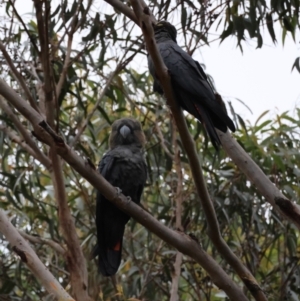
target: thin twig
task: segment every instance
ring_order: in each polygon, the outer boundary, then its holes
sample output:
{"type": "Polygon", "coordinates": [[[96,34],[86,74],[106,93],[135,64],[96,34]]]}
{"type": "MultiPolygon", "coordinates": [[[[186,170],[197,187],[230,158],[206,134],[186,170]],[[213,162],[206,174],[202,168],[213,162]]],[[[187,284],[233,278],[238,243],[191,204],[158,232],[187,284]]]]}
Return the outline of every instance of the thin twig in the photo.
{"type": "Polygon", "coordinates": [[[73,34],[70,34],[68,39],[67,46],[66,55],[62,70],[59,80],[56,86],[56,97],[59,98],[61,91],[62,88],[65,81],[69,66],[70,66],[70,59],[72,50],[73,34]]]}
{"type": "Polygon", "coordinates": [[[72,141],[71,140],[70,146],[72,146],[76,145],[76,144],[80,138],[80,137],[87,126],[90,120],[94,114],[96,110],[97,110],[99,105],[106,93],[114,78],[119,71],[120,67],[119,66],[114,70],[116,71],[112,72],[107,81],[98,98],[95,104],[90,112],[80,127],[76,135],[72,141]]]}
{"type": "Polygon", "coordinates": [[[132,55],[123,61],[124,57],[125,58],[128,51],[126,51],[121,59],[121,62],[117,65],[116,69],[112,72],[107,80],[105,85],[100,94],[97,100],[90,113],[89,113],[84,121],[80,127],[76,135],[72,141],[71,140],[70,146],[72,146],[76,145],[76,144],[80,138],[80,137],[87,126],[93,115],[98,108],[98,107],[100,103],[103,99],[105,95],[115,76],[125,68],[128,64],[135,56],[142,46],[140,46],[132,55]]]}
{"type": "Polygon", "coordinates": [[[56,242],[52,240],[43,238],[38,236],[34,236],[24,232],[25,231],[19,230],[18,231],[22,237],[23,237],[29,241],[36,244],[45,244],[49,246],[54,250],[62,255],[64,255],[66,254],[66,250],[59,244],[56,242]]]}
{"type": "Polygon", "coordinates": [[[5,102],[1,96],[0,97],[0,108],[7,114],[23,137],[25,141],[28,145],[34,154],[30,153],[38,160],[49,170],[51,170],[51,162],[47,156],[42,152],[26,129],[25,129],[23,125],[20,121],[19,119],[13,111],[5,102]]]}
{"type": "Polygon", "coordinates": [[[75,13],[70,24],[70,30],[66,29],[65,31],[68,35],[68,39],[67,46],[66,55],[61,74],[58,82],[56,86],[56,96],[58,100],[62,87],[65,81],[68,69],[70,65],[70,60],[72,49],[72,45],[74,33],[76,29],[78,21],[78,16],[82,2],[82,0],[77,4],[77,8],[75,13]]]}
{"type": "Polygon", "coordinates": [[[158,137],[160,141],[160,143],[165,152],[170,158],[172,160],[174,160],[174,156],[170,151],[166,145],[165,142],[165,140],[159,127],[158,122],[155,122],[155,129],[158,135],[158,137]]]}
{"type": "Polygon", "coordinates": [[[14,77],[19,84],[22,88],[32,107],[37,111],[39,111],[38,107],[29,90],[23,78],[14,65],[14,64],[6,50],[4,45],[0,40],[0,50],[1,50],[14,77]]]}
{"type": "MultiPolygon", "coordinates": [[[[0,131],[1,131],[12,141],[18,144],[19,145],[27,152],[36,159],[42,163],[40,160],[39,156],[36,153],[25,141],[18,136],[16,132],[6,126],[0,125],[0,131]]],[[[50,161],[49,162],[50,164],[50,161]]]]}
{"type": "Polygon", "coordinates": [[[18,19],[21,23],[31,42],[31,43],[35,49],[35,50],[38,55],[39,51],[39,50],[35,42],[33,37],[32,37],[23,20],[19,14],[18,13],[13,2],[10,0],[9,1],[9,2],[12,7],[14,12],[18,19]]]}

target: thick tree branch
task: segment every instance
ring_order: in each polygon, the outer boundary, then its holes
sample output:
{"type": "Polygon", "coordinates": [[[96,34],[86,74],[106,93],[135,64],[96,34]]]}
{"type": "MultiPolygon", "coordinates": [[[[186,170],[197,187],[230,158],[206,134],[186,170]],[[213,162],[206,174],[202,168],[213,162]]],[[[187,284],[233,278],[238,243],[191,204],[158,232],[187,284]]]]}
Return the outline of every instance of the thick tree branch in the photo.
{"type": "Polygon", "coordinates": [[[198,157],[194,142],[190,134],[183,114],[175,100],[174,97],[167,69],[158,51],[154,37],[153,26],[153,16],[151,16],[147,7],[143,9],[138,0],[131,0],[134,11],[140,23],[140,25],[144,35],[146,45],[149,53],[153,61],[157,75],[163,88],[165,95],[167,99],[167,103],[171,109],[179,131],[183,146],[184,146],[188,156],[193,177],[195,184],[206,218],[208,226],[208,235],[219,252],[226,260],[241,278],[251,293],[257,301],[266,301],[267,299],[258,284],[256,280],[251,273],[246,267],[232,251],[221,236],[219,226],[214,208],[208,192],[200,163],[198,157]]]}
{"type": "MultiPolygon", "coordinates": [[[[50,147],[50,158],[52,162],[53,168],[51,176],[54,186],[55,197],[58,205],[59,221],[63,236],[68,248],[68,254],[67,258],[70,275],[71,285],[76,299],[84,301],[92,300],[88,294],[88,287],[87,270],[85,260],[76,231],[75,225],[69,208],[67,202],[67,197],[65,189],[65,183],[60,159],[55,148],[50,147]]],[[[76,25],[76,17],[73,18],[71,30],[69,34],[67,53],[59,83],[55,89],[50,62],[49,39],[49,31],[48,26],[50,11],[50,1],[42,2],[34,0],[35,5],[40,44],[41,44],[41,61],[43,68],[46,115],[47,121],[53,131],[54,127],[54,115],[55,109],[57,109],[56,113],[58,117],[57,95],[60,92],[66,77],[67,71],[69,65],[71,52],[72,42],[74,29],[76,25]]],[[[59,124],[57,119],[57,129],[59,124]]]]}
{"type": "Polygon", "coordinates": [[[108,3],[112,6],[117,10],[121,12],[123,14],[129,18],[134,22],[137,24],[138,24],[138,21],[133,11],[129,7],[119,0],[106,0],[104,1],[108,3]]]}
{"type": "MultiPolygon", "coordinates": [[[[177,229],[181,231],[183,230],[182,223],[183,189],[183,176],[181,163],[180,156],[180,152],[177,140],[175,120],[171,120],[174,124],[173,129],[173,135],[174,157],[174,162],[177,178],[176,193],[174,198],[176,205],[176,212],[175,216],[176,220],[175,224],[177,229]]],[[[170,294],[170,301],[176,301],[180,300],[178,290],[179,281],[181,273],[181,268],[183,257],[182,253],[177,251],[174,264],[173,266],[174,268],[172,275],[172,282],[170,294]]]]}
{"type": "Polygon", "coordinates": [[[71,279],[72,289],[77,300],[87,301],[91,300],[87,292],[88,285],[87,270],[85,260],[77,234],[73,218],[67,203],[67,197],[65,189],[65,185],[64,176],[62,170],[62,166],[60,158],[57,154],[55,148],[50,148],[50,156],[53,166],[53,171],[51,175],[54,188],[55,196],[58,206],[59,221],[62,232],[67,245],[67,256],[66,256],[71,279]]]}
{"type": "Polygon", "coordinates": [[[32,272],[39,281],[45,288],[49,293],[54,295],[58,300],[65,301],[75,301],[64,289],[40,260],[32,249],[22,236],[18,232],[10,222],[2,209],[0,209],[0,231],[6,238],[12,246],[12,250],[16,253],[32,272]]]}
{"type": "Polygon", "coordinates": [[[217,130],[219,136],[223,147],[228,155],[243,173],[246,175],[250,182],[254,184],[254,185],[270,204],[285,218],[296,225],[300,230],[300,206],[286,198],[279,190],[263,172],[259,167],[230,134],[229,132],[224,133],[217,130]]]}
{"type": "Polygon", "coordinates": [[[208,273],[211,277],[213,282],[219,287],[225,291],[232,300],[248,300],[237,285],[233,282],[219,265],[193,240],[183,233],[174,231],[166,227],[134,203],[130,201],[123,195],[119,193],[100,175],[87,163],[83,162],[72,150],[65,145],[64,147],[58,147],[57,151],[69,164],[95,187],[108,199],[111,201],[122,210],[134,218],[152,232],[168,243],[172,245],[181,252],[190,256],[196,260],[208,273]]]}
{"type": "MultiPolygon", "coordinates": [[[[72,50],[72,46],[74,33],[78,27],[80,22],[78,19],[78,16],[81,10],[81,7],[83,0],[82,0],[78,2],[76,12],[73,16],[68,30],[67,27],[64,33],[64,34],[68,34],[68,38],[66,54],[65,60],[63,66],[62,72],[60,76],[59,80],[56,86],[56,96],[58,100],[61,90],[65,81],[68,70],[69,67],[71,63],[71,58],[70,60],[72,50]]],[[[88,6],[89,8],[91,4],[90,2],[92,1],[89,1],[88,6]]],[[[86,14],[89,11],[88,8],[85,11],[86,14]]],[[[83,21],[86,18],[82,18],[83,21]]]]}
{"type": "Polygon", "coordinates": [[[48,21],[49,23],[48,17],[50,10],[50,5],[49,1],[44,1],[34,0],[34,3],[36,11],[37,24],[39,36],[41,50],[39,54],[41,63],[43,70],[44,84],[45,102],[47,121],[52,128],[54,128],[55,107],[53,93],[53,85],[52,72],[50,62],[49,40],[48,27],[48,21]],[[43,12],[43,5],[45,5],[45,8],[43,12]]]}
{"type": "Polygon", "coordinates": [[[133,202],[129,201],[126,196],[116,192],[116,189],[107,182],[95,169],[90,163],[84,161],[69,147],[64,143],[63,139],[56,134],[43,119],[41,115],[35,111],[16,93],[2,80],[0,80],[0,93],[22,114],[32,123],[36,136],[43,142],[49,145],[70,165],[83,177],[86,179],[109,200],[113,202],[116,206],[131,216],[144,226],[163,240],[176,248],[181,252],[191,257],[201,265],[207,272],[210,276],[213,282],[228,295],[231,300],[248,301],[248,299],[241,290],[231,279],[219,265],[202,249],[200,245],[188,236],[183,233],[172,230],[158,221],[148,213],[133,202]]]}

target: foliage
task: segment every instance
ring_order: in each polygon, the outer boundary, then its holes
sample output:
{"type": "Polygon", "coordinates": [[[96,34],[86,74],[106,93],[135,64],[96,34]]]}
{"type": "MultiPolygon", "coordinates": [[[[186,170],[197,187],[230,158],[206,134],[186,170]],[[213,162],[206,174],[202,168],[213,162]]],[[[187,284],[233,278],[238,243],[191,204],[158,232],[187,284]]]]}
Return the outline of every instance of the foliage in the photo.
{"type": "MultiPolygon", "coordinates": [[[[165,148],[174,154],[174,139],[179,144],[184,180],[182,224],[186,233],[191,233],[235,281],[242,285],[241,281],[216,251],[206,234],[206,222],[193,183],[187,158],[170,119],[170,114],[161,97],[152,93],[152,81],[146,68],[145,52],[140,31],[129,19],[100,2],[74,1],[68,5],[68,1],[53,2],[49,26],[51,42],[51,58],[53,77],[57,83],[63,70],[68,50],[66,29],[73,21],[77,24],[71,56],[72,63],[67,70],[67,76],[57,101],[59,120],[59,131],[68,143],[73,143],[77,133],[97,102],[101,88],[105,86],[110,73],[122,63],[122,71],[115,76],[105,95],[100,101],[78,142],[73,146],[78,153],[97,163],[108,148],[108,138],[111,123],[118,118],[131,115],[141,121],[147,138],[146,155],[149,175],[142,201],[142,206],[163,223],[175,228],[175,199],[178,175],[175,170],[172,158],[166,153],[165,148]]],[[[190,131],[195,140],[224,239],[247,266],[272,300],[298,300],[300,279],[298,242],[299,236],[296,228],[279,217],[222,151],[216,154],[199,123],[187,116],[190,131]]],[[[88,259],[95,242],[95,190],[65,163],[63,169],[68,200],[88,265],[90,295],[97,300],[168,300],[176,251],[132,220],[128,224],[125,236],[122,265],[116,277],[117,287],[112,281],[99,275],[94,260],[88,259]]],[[[299,1],[272,0],[269,4],[265,1],[181,1],[179,5],[170,1],[150,1],[149,5],[158,19],[167,17],[170,21],[174,20],[187,50],[191,53],[202,43],[211,43],[210,28],[224,24],[219,41],[235,34],[239,47],[246,38],[256,38],[258,48],[263,46],[262,26],[266,26],[274,42],[277,41],[272,27],[276,19],[283,28],[283,42],[288,31],[294,37],[299,25],[299,1]]],[[[60,230],[56,203],[49,171],[6,134],[3,129],[19,132],[8,116],[2,111],[0,125],[1,168],[0,173],[0,207],[6,210],[16,227],[32,235],[50,239],[65,244],[60,230]]],[[[300,109],[294,119],[288,112],[270,119],[263,116],[253,125],[246,124],[236,113],[238,130],[235,136],[248,153],[288,198],[296,201],[300,195],[300,166],[299,143],[300,109]]],[[[2,1],[1,13],[6,18],[1,25],[1,39],[35,99],[40,102],[38,88],[43,78],[36,49],[39,45],[36,16],[22,16],[26,29],[20,22],[11,2],[2,1]]],[[[0,258],[0,300],[40,300],[48,294],[14,253],[1,235],[0,258]]],[[[180,300],[226,300],[225,295],[213,284],[205,271],[190,258],[184,256],[179,286],[180,300]]],[[[69,272],[64,258],[47,245],[34,244],[34,248],[37,254],[65,288],[69,289],[69,272]]],[[[1,76],[22,95],[24,95],[1,55],[1,76]]],[[[18,115],[19,119],[26,128],[30,129],[28,122],[18,115]]],[[[48,150],[40,142],[36,142],[46,155],[48,150]]]]}

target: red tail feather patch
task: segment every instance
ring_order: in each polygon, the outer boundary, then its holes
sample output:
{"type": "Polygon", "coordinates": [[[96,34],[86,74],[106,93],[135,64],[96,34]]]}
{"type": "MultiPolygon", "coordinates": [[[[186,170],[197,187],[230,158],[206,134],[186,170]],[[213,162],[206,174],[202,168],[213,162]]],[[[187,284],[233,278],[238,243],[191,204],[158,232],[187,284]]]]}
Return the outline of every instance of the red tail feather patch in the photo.
{"type": "Polygon", "coordinates": [[[117,243],[113,248],[114,251],[120,251],[121,247],[121,245],[120,241],[118,242],[117,243]]]}

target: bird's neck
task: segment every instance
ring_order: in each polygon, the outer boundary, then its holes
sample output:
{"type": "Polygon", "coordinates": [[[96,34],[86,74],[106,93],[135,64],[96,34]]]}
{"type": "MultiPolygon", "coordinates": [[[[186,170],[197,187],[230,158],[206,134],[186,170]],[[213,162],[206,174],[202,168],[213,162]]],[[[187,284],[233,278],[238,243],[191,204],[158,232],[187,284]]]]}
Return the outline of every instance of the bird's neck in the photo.
{"type": "Polygon", "coordinates": [[[177,42],[173,40],[170,34],[166,31],[160,31],[155,33],[155,39],[157,43],[166,42],[166,41],[170,41],[177,42]]]}
{"type": "Polygon", "coordinates": [[[112,145],[111,143],[110,147],[111,151],[113,149],[121,148],[125,147],[130,149],[142,152],[143,150],[143,146],[138,142],[133,142],[135,143],[124,144],[116,145],[112,145]]]}

